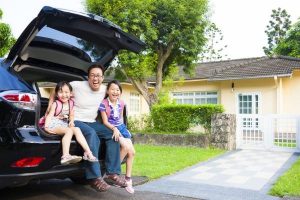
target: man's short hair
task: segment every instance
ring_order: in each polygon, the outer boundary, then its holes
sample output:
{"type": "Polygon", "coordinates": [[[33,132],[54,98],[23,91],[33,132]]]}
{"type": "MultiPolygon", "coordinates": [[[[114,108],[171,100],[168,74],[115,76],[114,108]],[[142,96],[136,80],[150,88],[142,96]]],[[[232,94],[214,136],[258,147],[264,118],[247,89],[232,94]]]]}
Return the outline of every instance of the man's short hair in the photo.
{"type": "Polygon", "coordinates": [[[103,76],[104,74],[104,67],[98,64],[95,64],[91,65],[88,69],[88,77],[89,75],[91,70],[95,68],[97,68],[101,69],[102,73],[103,76]]]}

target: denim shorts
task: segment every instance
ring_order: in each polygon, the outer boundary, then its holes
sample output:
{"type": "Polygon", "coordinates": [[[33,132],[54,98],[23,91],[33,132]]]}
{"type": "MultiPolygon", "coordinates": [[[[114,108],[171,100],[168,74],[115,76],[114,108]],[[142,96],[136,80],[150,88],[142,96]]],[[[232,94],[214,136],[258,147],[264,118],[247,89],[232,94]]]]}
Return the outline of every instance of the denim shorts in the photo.
{"type": "Polygon", "coordinates": [[[120,131],[120,132],[124,138],[131,138],[132,136],[130,132],[128,130],[125,124],[122,124],[115,127],[120,131]]]}

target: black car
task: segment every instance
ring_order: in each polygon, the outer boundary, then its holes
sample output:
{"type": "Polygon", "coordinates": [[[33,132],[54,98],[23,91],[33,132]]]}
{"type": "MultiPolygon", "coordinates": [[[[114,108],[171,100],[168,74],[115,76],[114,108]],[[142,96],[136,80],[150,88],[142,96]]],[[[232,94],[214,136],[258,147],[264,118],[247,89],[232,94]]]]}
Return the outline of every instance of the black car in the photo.
{"type": "MultiPolygon", "coordinates": [[[[138,39],[122,31],[120,27],[100,16],[47,7],[43,7],[39,14],[28,26],[18,39],[6,58],[0,60],[0,167],[0,188],[23,185],[35,180],[50,178],[68,178],[74,179],[84,175],[84,167],[82,163],[67,165],[60,165],[61,149],[61,138],[48,134],[38,126],[38,120],[44,114],[48,104],[48,99],[41,96],[40,83],[56,83],[60,81],[86,80],[88,67],[92,64],[97,63],[107,68],[120,50],[124,49],[138,53],[143,49],[144,43],[138,39]]],[[[73,140],[69,153],[79,155],[83,149],[73,140]]]]}

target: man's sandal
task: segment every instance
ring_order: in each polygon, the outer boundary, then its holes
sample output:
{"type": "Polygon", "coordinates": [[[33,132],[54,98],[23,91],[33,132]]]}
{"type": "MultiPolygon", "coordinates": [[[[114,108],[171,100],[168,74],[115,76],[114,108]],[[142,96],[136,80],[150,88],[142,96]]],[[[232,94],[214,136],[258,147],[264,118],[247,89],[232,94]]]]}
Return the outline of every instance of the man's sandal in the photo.
{"type": "Polygon", "coordinates": [[[109,185],[101,178],[96,178],[98,179],[94,179],[90,182],[90,186],[94,189],[99,192],[103,192],[107,191],[110,187],[110,185],[109,185]]]}
{"type": "Polygon", "coordinates": [[[125,178],[120,177],[118,174],[109,174],[107,175],[106,175],[104,179],[108,184],[113,185],[119,187],[125,188],[127,185],[125,178]]]}

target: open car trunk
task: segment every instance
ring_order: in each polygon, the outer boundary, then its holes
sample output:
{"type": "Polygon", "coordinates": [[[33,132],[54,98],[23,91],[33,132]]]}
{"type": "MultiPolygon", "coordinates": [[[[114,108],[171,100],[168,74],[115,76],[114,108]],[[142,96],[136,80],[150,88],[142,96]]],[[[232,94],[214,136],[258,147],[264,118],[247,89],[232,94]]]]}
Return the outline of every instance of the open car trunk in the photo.
{"type": "MultiPolygon", "coordinates": [[[[38,15],[27,27],[11,50],[5,62],[8,69],[12,74],[15,74],[26,82],[37,94],[37,108],[35,114],[35,124],[27,124],[36,126],[40,117],[44,115],[48,105],[48,96],[43,96],[41,89],[41,83],[45,87],[49,82],[53,86],[60,81],[86,80],[88,67],[93,64],[101,64],[106,70],[120,50],[128,50],[138,53],[144,48],[145,44],[138,39],[122,31],[120,27],[100,16],[75,12],[46,6],[42,8],[38,15]]],[[[44,131],[38,130],[45,135],[44,131]]]]}

